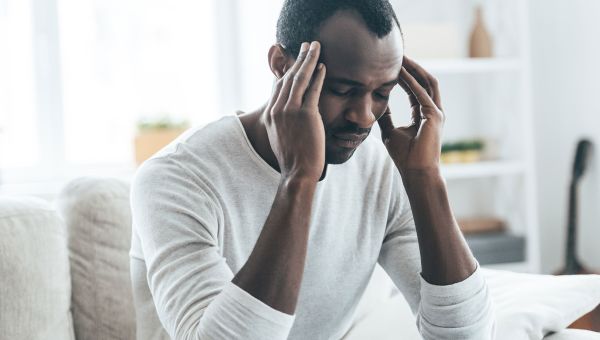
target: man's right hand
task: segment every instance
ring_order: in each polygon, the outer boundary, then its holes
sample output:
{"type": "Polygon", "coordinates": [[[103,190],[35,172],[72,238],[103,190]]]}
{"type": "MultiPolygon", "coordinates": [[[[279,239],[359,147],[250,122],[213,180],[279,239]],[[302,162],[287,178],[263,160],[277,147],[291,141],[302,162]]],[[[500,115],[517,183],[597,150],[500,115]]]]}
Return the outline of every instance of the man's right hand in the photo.
{"type": "Polygon", "coordinates": [[[325,135],[324,126],[318,108],[319,99],[326,71],[323,64],[317,65],[320,52],[320,44],[314,40],[310,45],[306,42],[302,44],[298,57],[294,64],[276,84],[273,93],[266,110],[266,129],[271,147],[277,159],[283,179],[300,178],[318,181],[322,174],[325,164],[325,135]]]}

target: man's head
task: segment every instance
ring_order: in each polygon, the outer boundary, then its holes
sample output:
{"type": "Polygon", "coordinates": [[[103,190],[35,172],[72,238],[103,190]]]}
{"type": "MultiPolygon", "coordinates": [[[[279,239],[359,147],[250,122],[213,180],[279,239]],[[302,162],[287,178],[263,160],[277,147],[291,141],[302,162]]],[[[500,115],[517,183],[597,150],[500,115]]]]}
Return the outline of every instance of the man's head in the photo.
{"type": "Polygon", "coordinates": [[[327,66],[327,73],[319,103],[319,110],[322,116],[326,134],[326,162],[330,164],[338,164],[346,161],[351,157],[359,143],[367,136],[376,120],[387,108],[389,94],[396,83],[397,76],[402,66],[403,46],[400,27],[394,11],[387,0],[285,0],[277,25],[277,35],[278,45],[274,45],[269,52],[269,61],[272,70],[277,77],[281,77],[293,64],[302,42],[319,41],[322,45],[320,60],[327,66]]]}

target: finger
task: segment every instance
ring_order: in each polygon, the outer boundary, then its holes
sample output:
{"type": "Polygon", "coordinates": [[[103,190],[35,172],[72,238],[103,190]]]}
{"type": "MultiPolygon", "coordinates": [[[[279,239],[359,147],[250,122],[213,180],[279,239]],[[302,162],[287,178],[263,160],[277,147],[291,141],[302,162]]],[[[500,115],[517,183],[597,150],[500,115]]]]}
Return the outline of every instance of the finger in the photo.
{"type": "Polygon", "coordinates": [[[320,52],[320,43],[316,41],[313,41],[302,64],[293,78],[293,82],[287,105],[292,105],[298,107],[302,105],[302,101],[308,88],[316,68],[320,52]]]}
{"type": "Polygon", "coordinates": [[[422,113],[426,116],[420,119],[426,118],[427,119],[434,118],[439,121],[444,122],[444,117],[443,112],[439,110],[431,98],[424,89],[408,71],[402,66],[401,77],[406,83],[415,95],[421,107],[417,114],[417,112],[413,112],[413,117],[421,113],[422,113]]]}
{"type": "Polygon", "coordinates": [[[294,63],[290,69],[286,72],[286,76],[287,75],[293,76],[300,68],[304,62],[308,54],[310,46],[310,42],[303,42],[301,45],[299,53],[294,63]]]}
{"type": "Polygon", "coordinates": [[[420,126],[421,116],[420,104],[419,103],[417,99],[415,94],[412,91],[409,86],[403,79],[399,79],[398,82],[403,89],[408,93],[410,93],[409,98],[411,106],[411,125],[420,126]]]}
{"type": "Polygon", "coordinates": [[[387,109],[386,110],[382,116],[378,119],[378,123],[381,131],[382,139],[385,141],[388,137],[391,131],[395,129],[395,127],[392,120],[391,112],[388,105],[387,109]]]}
{"type": "Polygon", "coordinates": [[[322,88],[325,77],[326,71],[325,65],[321,63],[317,68],[316,74],[309,88],[306,92],[304,101],[303,106],[313,108],[318,106],[319,101],[322,88]]]}
{"type": "Polygon", "coordinates": [[[428,73],[421,68],[420,70],[416,67],[420,65],[418,65],[410,58],[405,56],[403,59],[403,65],[407,70],[421,85],[427,92],[431,97],[433,94],[431,90],[431,85],[429,79],[428,73]]]}
{"type": "Polygon", "coordinates": [[[292,85],[293,85],[294,77],[296,73],[304,61],[308,53],[309,43],[305,42],[301,44],[300,51],[296,60],[292,67],[287,71],[282,79],[282,88],[276,101],[273,108],[277,110],[283,110],[288,100],[292,85]]]}
{"type": "Polygon", "coordinates": [[[436,108],[435,104],[427,92],[419,82],[407,71],[405,67],[402,67],[400,74],[400,77],[406,84],[415,96],[419,104],[424,107],[436,108]]]}
{"type": "Polygon", "coordinates": [[[438,82],[436,78],[428,72],[420,65],[413,60],[405,56],[403,60],[403,64],[407,69],[413,76],[417,75],[416,79],[423,85],[425,82],[429,88],[427,92],[428,92],[436,105],[440,110],[442,109],[441,104],[441,99],[438,82]]]}
{"type": "Polygon", "coordinates": [[[270,110],[275,104],[281,92],[282,87],[283,83],[283,79],[279,79],[273,84],[272,94],[267,105],[267,109],[270,110]]]}
{"type": "Polygon", "coordinates": [[[398,79],[398,83],[408,95],[411,108],[415,108],[414,107],[419,105],[419,104],[414,93],[412,92],[410,88],[403,79],[399,78],[398,79]]]}
{"type": "Polygon", "coordinates": [[[403,64],[415,79],[424,87],[433,101],[440,110],[443,110],[441,102],[441,97],[440,93],[438,80],[432,75],[428,72],[420,65],[411,59],[405,56],[403,64]]]}

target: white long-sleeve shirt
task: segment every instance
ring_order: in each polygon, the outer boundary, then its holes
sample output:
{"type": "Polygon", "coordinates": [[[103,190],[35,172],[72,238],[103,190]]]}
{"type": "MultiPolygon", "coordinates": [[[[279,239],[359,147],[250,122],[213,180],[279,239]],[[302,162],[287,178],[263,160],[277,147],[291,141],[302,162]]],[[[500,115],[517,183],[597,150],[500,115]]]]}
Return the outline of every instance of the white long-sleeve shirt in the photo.
{"type": "Polygon", "coordinates": [[[269,213],[279,184],[280,174],[272,168],[255,152],[237,116],[227,116],[200,129],[192,129],[139,168],[132,186],[133,240],[130,254],[138,327],[138,339],[247,339],[291,339],[312,340],[341,338],[351,325],[353,314],[377,262],[382,266],[405,297],[416,315],[418,327],[425,339],[492,339],[494,331],[493,310],[487,286],[479,269],[464,281],[449,286],[438,286],[427,283],[421,276],[420,255],[411,209],[398,172],[380,141],[370,136],[345,164],[329,166],[326,178],[318,183],[314,197],[305,268],[295,314],[291,315],[277,311],[233,284],[231,280],[248,259],[269,213]]]}

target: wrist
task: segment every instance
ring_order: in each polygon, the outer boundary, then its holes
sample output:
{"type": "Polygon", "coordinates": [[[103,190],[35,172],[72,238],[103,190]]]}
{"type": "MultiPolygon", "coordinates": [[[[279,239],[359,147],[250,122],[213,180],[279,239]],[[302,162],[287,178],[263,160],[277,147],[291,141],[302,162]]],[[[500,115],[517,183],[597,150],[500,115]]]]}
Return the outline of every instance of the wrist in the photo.
{"type": "Polygon", "coordinates": [[[433,168],[421,169],[412,169],[400,171],[403,184],[408,194],[410,195],[412,191],[420,191],[428,189],[442,188],[446,188],[446,183],[439,167],[431,167],[433,168]]]}
{"type": "Polygon", "coordinates": [[[421,169],[402,169],[399,171],[403,180],[407,181],[428,182],[435,182],[444,181],[441,171],[440,167],[436,166],[437,167],[432,167],[421,169]]]}
{"type": "Polygon", "coordinates": [[[322,174],[323,168],[321,168],[321,171],[317,171],[316,168],[309,169],[305,168],[299,168],[295,169],[281,169],[281,182],[284,183],[301,184],[299,183],[308,184],[314,182],[314,184],[318,182],[322,174]]]}
{"type": "Polygon", "coordinates": [[[284,189],[289,192],[301,192],[309,190],[313,192],[316,187],[318,180],[313,178],[309,176],[297,175],[290,175],[288,176],[282,176],[280,183],[280,187],[284,189]]]}

